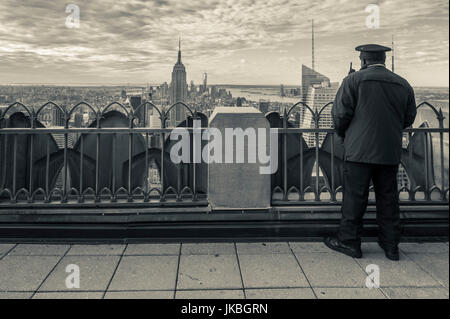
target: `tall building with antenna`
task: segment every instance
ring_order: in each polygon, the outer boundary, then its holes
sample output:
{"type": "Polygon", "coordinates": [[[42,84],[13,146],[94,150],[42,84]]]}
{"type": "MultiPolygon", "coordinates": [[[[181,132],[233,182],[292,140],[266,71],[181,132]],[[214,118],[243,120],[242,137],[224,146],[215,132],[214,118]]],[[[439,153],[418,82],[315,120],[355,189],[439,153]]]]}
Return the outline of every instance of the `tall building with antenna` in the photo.
{"type": "MultiPolygon", "coordinates": [[[[329,78],[315,70],[315,43],[314,22],[312,22],[312,69],[302,64],[302,70],[301,93],[302,102],[309,106],[314,111],[320,111],[323,106],[333,101],[339,87],[339,83],[331,83],[329,78]]],[[[301,128],[315,128],[315,124],[313,114],[306,107],[302,106],[300,109],[300,119],[299,123],[301,128]]],[[[319,127],[324,128],[331,128],[333,124],[330,105],[321,113],[319,121],[319,127]]],[[[305,133],[304,136],[306,143],[312,148],[315,144],[315,133],[305,133]]],[[[327,134],[324,133],[319,133],[319,144],[321,144],[327,134]]]]}
{"type": "MultiPolygon", "coordinates": [[[[172,79],[169,92],[170,104],[174,104],[178,102],[185,102],[187,98],[187,92],[186,71],[185,67],[182,62],[181,55],[181,39],[179,39],[179,43],[178,58],[177,63],[173,66],[172,79]]],[[[185,107],[181,105],[176,105],[172,110],[170,117],[170,123],[172,126],[176,126],[186,118],[186,112],[185,107]]]]}
{"type": "Polygon", "coordinates": [[[323,82],[327,82],[328,86],[330,83],[330,79],[325,76],[315,71],[315,39],[314,24],[314,20],[312,20],[311,28],[312,58],[312,64],[311,68],[307,67],[306,65],[302,65],[302,72],[301,91],[302,103],[306,103],[307,94],[308,92],[308,88],[313,85],[322,85],[323,82]]]}

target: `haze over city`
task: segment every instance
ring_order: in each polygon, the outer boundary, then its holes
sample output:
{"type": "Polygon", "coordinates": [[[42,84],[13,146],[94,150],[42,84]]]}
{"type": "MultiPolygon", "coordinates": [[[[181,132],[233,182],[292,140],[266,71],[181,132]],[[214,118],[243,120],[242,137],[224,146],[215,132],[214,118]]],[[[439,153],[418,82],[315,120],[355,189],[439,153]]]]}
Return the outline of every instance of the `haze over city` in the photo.
{"type": "Polygon", "coordinates": [[[207,71],[210,84],[298,85],[301,78],[301,64],[311,65],[311,19],[315,21],[316,70],[329,76],[332,81],[341,81],[348,71],[350,62],[358,66],[358,56],[353,47],[365,43],[377,43],[390,46],[392,34],[395,38],[396,72],[408,79],[413,86],[448,86],[449,37],[449,3],[444,0],[420,1],[367,1],[327,0],[318,2],[281,0],[259,1],[214,1],[195,0],[187,2],[176,0],[140,1],[78,1],[74,2],[80,9],[80,28],[66,28],[66,1],[23,1],[3,0],[0,5],[0,84],[92,84],[161,83],[170,80],[170,72],[177,58],[178,36],[182,37],[183,59],[187,72],[187,81],[201,82],[202,73],[207,71]],[[380,6],[380,29],[368,29],[365,23],[368,14],[365,9],[371,2],[380,6]]]}

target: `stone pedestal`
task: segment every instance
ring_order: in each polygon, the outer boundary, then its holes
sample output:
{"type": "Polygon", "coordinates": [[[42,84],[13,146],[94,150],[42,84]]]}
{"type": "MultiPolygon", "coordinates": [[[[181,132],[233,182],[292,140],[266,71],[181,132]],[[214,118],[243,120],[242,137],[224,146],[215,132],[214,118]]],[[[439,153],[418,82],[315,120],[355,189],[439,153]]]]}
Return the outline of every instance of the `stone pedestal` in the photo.
{"type": "Polygon", "coordinates": [[[270,207],[271,197],[271,175],[261,175],[260,170],[261,164],[259,163],[257,150],[258,144],[258,128],[262,128],[266,129],[266,133],[265,154],[269,154],[270,142],[270,137],[269,132],[270,126],[263,114],[256,109],[251,107],[216,107],[210,118],[209,128],[218,128],[222,134],[222,163],[211,163],[207,166],[209,171],[208,178],[208,199],[213,209],[246,209],[250,208],[261,209],[265,209],[270,207]],[[256,151],[256,163],[249,163],[248,158],[248,140],[245,138],[244,151],[245,149],[244,163],[236,163],[236,155],[237,149],[235,140],[233,149],[235,160],[231,163],[225,163],[226,137],[225,128],[240,128],[245,131],[248,128],[253,128],[256,132],[256,147],[252,146],[256,151]]]}

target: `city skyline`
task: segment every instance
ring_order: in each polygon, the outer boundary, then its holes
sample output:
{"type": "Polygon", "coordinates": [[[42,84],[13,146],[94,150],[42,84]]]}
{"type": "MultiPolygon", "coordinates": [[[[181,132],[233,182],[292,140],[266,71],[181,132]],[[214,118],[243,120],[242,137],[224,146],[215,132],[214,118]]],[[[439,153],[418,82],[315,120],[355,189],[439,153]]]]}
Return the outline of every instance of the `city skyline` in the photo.
{"type": "MultiPolygon", "coordinates": [[[[395,35],[396,72],[408,79],[413,86],[448,86],[448,2],[437,0],[427,2],[413,1],[375,1],[380,7],[380,29],[368,29],[364,23],[369,14],[365,10],[370,1],[354,3],[346,0],[311,3],[304,1],[272,1],[256,3],[252,1],[193,1],[189,3],[162,0],[149,2],[136,1],[110,4],[107,0],[100,3],[76,2],[80,9],[80,28],[66,28],[64,24],[67,16],[65,2],[48,3],[44,1],[6,1],[0,3],[0,58],[7,63],[0,64],[0,84],[101,84],[105,85],[170,82],[170,71],[176,58],[178,34],[182,36],[184,45],[183,56],[188,75],[187,82],[202,83],[202,73],[207,73],[211,84],[300,86],[302,63],[311,67],[311,19],[315,20],[315,70],[328,75],[333,82],[341,82],[348,72],[349,63],[358,66],[358,54],[353,50],[357,44],[373,42],[390,45],[392,35],[395,35]]],[[[390,55],[387,64],[390,68],[390,55]]]]}

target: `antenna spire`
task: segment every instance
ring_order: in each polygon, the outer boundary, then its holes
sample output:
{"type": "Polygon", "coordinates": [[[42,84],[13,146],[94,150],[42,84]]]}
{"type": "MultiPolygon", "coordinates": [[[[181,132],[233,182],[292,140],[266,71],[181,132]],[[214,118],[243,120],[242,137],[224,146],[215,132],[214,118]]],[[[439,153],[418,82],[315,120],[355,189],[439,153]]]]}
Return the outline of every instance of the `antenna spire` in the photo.
{"type": "Polygon", "coordinates": [[[181,64],[181,36],[179,36],[179,43],[178,58],[178,63],[181,64]]]}
{"type": "Polygon", "coordinates": [[[312,69],[315,70],[315,47],[314,30],[314,20],[312,20],[312,69]]]}
{"type": "Polygon", "coordinates": [[[395,68],[395,58],[394,43],[394,35],[392,35],[392,72],[394,72],[395,68]]]}

